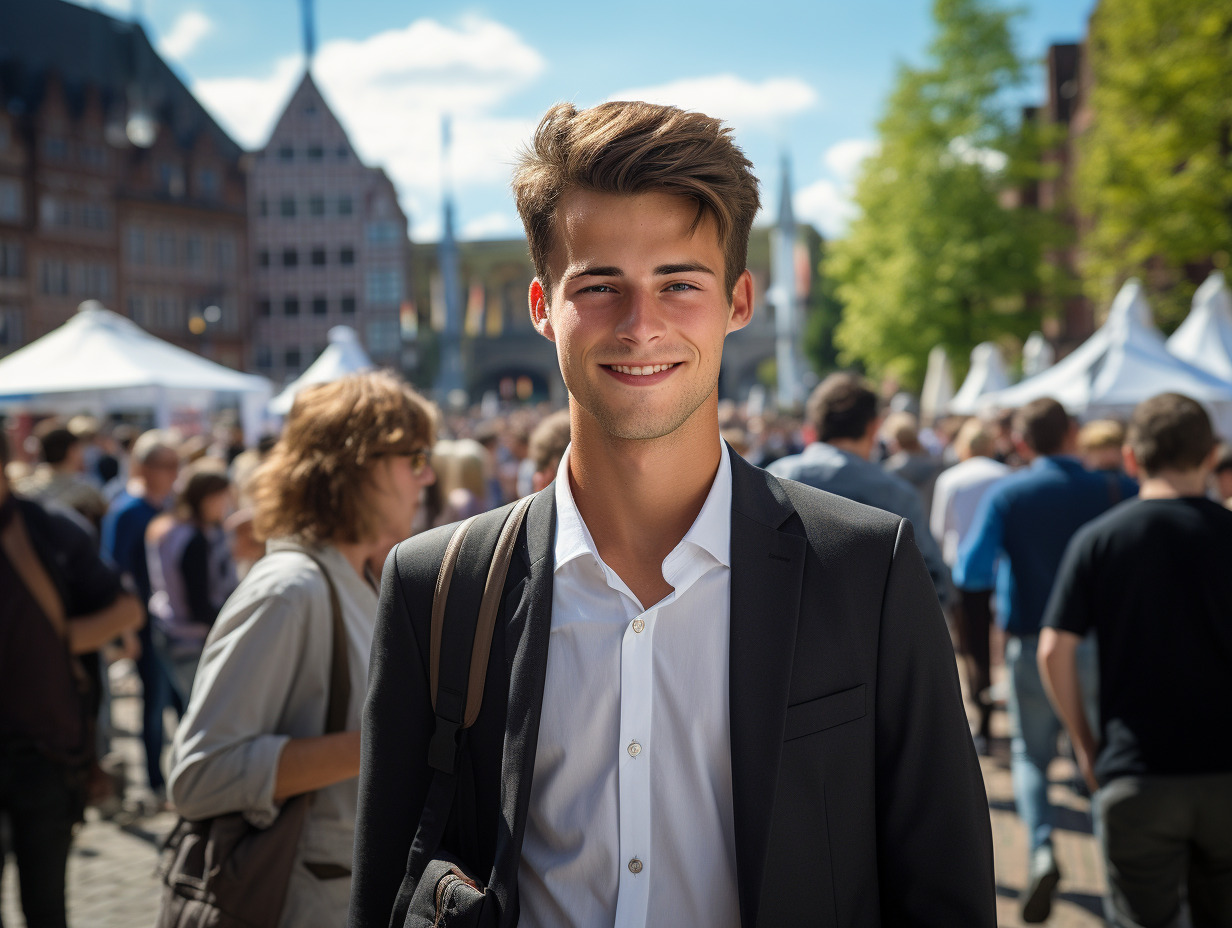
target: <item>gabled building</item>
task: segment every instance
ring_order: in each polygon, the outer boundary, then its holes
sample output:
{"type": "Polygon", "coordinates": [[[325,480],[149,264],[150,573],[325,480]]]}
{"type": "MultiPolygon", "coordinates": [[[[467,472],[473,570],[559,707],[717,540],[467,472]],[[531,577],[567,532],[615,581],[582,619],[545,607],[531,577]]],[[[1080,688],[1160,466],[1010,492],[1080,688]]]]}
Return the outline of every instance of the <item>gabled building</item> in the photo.
{"type": "Polygon", "coordinates": [[[140,25],[59,0],[7,0],[0,4],[0,354],[10,351],[62,324],[84,299],[98,299],[161,337],[235,367],[244,367],[249,350],[246,279],[246,199],[240,147],[220,128],[155,51],[140,25]]]}
{"type": "Polygon", "coordinates": [[[410,264],[407,218],[399,206],[394,187],[382,169],[365,166],[357,156],[343,128],[307,70],[263,147],[254,156],[249,176],[249,224],[257,371],[283,384],[301,373],[328,344],[327,330],[340,323],[353,327],[376,364],[398,366],[401,359],[400,306],[409,293],[407,270],[410,264]]]}

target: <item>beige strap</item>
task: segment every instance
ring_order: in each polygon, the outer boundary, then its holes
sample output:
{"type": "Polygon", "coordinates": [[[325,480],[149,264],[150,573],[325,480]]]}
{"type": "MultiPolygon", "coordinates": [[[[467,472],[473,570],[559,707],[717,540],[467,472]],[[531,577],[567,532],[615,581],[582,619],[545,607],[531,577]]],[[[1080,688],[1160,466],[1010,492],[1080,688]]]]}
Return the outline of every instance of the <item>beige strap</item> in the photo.
{"type": "Polygon", "coordinates": [[[437,699],[441,644],[448,592],[459,553],[467,531],[478,516],[472,516],[462,522],[454,532],[446,549],[439,572],[434,593],[431,621],[430,644],[430,692],[433,709],[435,710],[437,699]]]}
{"type": "Polygon", "coordinates": [[[463,728],[469,728],[476,720],[481,706],[492,639],[505,581],[517,536],[527,509],[533,497],[528,495],[519,501],[502,528],[490,566],[479,611],[474,638],[463,728]]]}

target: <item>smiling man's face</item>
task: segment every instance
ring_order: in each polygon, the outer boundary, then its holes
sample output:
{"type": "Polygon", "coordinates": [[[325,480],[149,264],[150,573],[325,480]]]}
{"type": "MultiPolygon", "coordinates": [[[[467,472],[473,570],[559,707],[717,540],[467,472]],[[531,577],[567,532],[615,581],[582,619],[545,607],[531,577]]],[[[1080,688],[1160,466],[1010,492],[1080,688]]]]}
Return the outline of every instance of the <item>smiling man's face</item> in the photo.
{"type": "Polygon", "coordinates": [[[546,295],[538,280],[531,287],[531,313],[539,332],[556,343],[562,375],[573,400],[610,436],[631,441],[667,437],[698,416],[714,414],[724,336],[747,324],[752,315],[752,284],[746,270],[730,295],[724,289],[724,254],[713,220],[708,216],[691,232],[697,205],[688,198],[661,193],[622,195],[574,189],[563,197],[556,213],[556,242],[549,263],[553,291],[546,295]]]}

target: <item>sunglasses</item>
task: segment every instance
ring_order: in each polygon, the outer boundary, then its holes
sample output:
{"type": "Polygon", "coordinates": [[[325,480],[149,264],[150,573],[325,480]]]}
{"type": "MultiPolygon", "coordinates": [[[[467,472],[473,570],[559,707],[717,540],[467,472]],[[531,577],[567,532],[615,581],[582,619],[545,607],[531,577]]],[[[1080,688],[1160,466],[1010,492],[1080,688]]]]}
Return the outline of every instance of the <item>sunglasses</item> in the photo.
{"type": "Polygon", "coordinates": [[[420,477],[431,464],[432,452],[427,448],[421,448],[414,451],[395,451],[383,452],[376,457],[408,457],[413,476],[420,477]]]}

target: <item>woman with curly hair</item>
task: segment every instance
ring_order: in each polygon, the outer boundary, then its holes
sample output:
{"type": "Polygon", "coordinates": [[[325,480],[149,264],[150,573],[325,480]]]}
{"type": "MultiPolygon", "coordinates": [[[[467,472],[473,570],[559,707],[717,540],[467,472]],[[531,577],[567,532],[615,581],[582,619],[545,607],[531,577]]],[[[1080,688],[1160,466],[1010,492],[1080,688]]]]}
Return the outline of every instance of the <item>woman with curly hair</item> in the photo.
{"type": "Polygon", "coordinates": [[[279,442],[254,476],[252,490],[256,534],[267,541],[267,554],[254,565],[218,615],[205,646],[188,708],[175,737],[169,787],[172,800],[185,819],[198,820],[239,811],[257,828],[272,825],[285,799],[315,792],[301,836],[279,924],[299,928],[342,925],[346,921],[360,757],[360,721],[376,615],[380,572],[389,550],[409,534],[423,488],[435,479],[428,460],[436,426],[430,405],[389,373],[366,373],[306,389],[298,395],[279,442]],[[345,731],[323,733],[330,688],[333,631],[330,580],[337,594],[345,628],[350,682],[345,731]]]}

